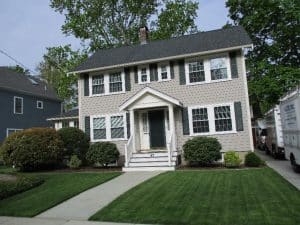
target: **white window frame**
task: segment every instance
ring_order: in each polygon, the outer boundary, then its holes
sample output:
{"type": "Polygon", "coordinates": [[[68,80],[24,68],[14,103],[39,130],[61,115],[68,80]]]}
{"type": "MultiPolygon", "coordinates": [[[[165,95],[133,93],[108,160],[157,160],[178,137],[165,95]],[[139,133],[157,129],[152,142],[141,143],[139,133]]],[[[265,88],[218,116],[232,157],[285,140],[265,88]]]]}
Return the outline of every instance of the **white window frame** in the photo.
{"type": "Polygon", "coordinates": [[[91,137],[91,142],[95,142],[112,141],[120,141],[127,140],[127,128],[126,113],[117,113],[115,114],[108,114],[96,115],[92,115],[90,118],[91,137]],[[124,132],[124,138],[111,138],[111,117],[113,117],[114,116],[123,116],[124,132]],[[93,119],[96,118],[100,118],[98,117],[103,117],[105,118],[106,132],[106,139],[94,139],[94,132],[93,119]]]}
{"type": "Polygon", "coordinates": [[[23,101],[23,97],[14,96],[14,106],[13,104],[14,108],[14,114],[23,114],[23,106],[24,108],[23,101]],[[16,99],[21,99],[21,113],[17,112],[16,111],[16,99]]]}
{"type": "Polygon", "coordinates": [[[6,131],[6,137],[8,137],[9,133],[9,131],[14,131],[14,132],[23,130],[24,129],[16,128],[7,128],[6,131]]]}
{"type": "Polygon", "coordinates": [[[219,82],[227,81],[232,80],[231,70],[230,65],[230,60],[229,53],[228,53],[220,55],[207,57],[199,57],[189,58],[185,59],[185,71],[186,77],[185,75],[186,81],[186,85],[192,85],[205,84],[219,82]],[[211,77],[211,71],[210,60],[212,59],[216,59],[218,58],[225,58],[226,62],[227,70],[227,78],[223,79],[212,80],[211,77]],[[197,62],[195,61],[203,61],[204,71],[205,77],[205,81],[197,82],[190,82],[189,69],[189,63],[193,62],[197,62]]]}
{"type": "Polygon", "coordinates": [[[141,65],[143,66],[138,66],[138,84],[143,84],[150,83],[150,72],[149,65],[141,65]],[[143,82],[141,78],[142,78],[141,70],[144,68],[146,68],[147,77],[147,81],[145,81],[143,82]]]}
{"type": "Polygon", "coordinates": [[[162,62],[158,64],[158,81],[161,82],[167,81],[171,80],[171,72],[169,62],[162,62]],[[162,66],[165,65],[167,70],[167,79],[162,79],[161,72],[162,74],[161,66],[162,66]]]}
{"type": "Polygon", "coordinates": [[[43,105],[43,101],[37,100],[37,109],[43,109],[44,108],[43,105]],[[39,102],[41,105],[41,107],[39,107],[39,102]]]}
{"type": "Polygon", "coordinates": [[[188,108],[189,126],[190,136],[216,135],[221,134],[230,134],[237,133],[236,128],[236,121],[234,108],[234,104],[233,102],[229,102],[227,103],[222,103],[206,105],[202,105],[190,106],[188,108]],[[221,106],[230,106],[230,110],[232,125],[232,130],[230,131],[216,131],[215,128],[215,122],[214,109],[215,107],[219,107],[221,106]],[[207,108],[208,117],[209,127],[209,132],[201,133],[194,133],[193,130],[193,124],[192,109],[197,109],[200,108],[207,108]]]}
{"type": "Polygon", "coordinates": [[[126,92],[125,89],[125,74],[124,70],[112,70],[114,71],[110,71],[103,73],[93,74],[89,75],[89,96],[92,97],[97,96],[112,95],[117,94],[121,94],[126,92]],[[122,91],[116,92],[110,92],[110,88],[109,85],[110,85],[109,81],[109,77],[111,73],[117,73],[117,72],[121,73],[122,85],[122,91]],[[98,94],[93,94],[92,91],[92,76],[103,75],[104,77],[104,93],[98,94]]]}

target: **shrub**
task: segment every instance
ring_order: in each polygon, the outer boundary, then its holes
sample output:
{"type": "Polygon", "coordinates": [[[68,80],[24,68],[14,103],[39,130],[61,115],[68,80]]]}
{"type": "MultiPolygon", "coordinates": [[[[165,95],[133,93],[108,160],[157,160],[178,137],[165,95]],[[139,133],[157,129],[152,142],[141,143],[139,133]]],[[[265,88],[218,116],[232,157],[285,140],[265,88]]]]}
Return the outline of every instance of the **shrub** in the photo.
{"type": "Polygon", "coordinates": [[[60,137],[64,144],[64,156],[66,156],[69,160],[72,155],[77,155],[80,160],[84,160],[85,158],[86,153],[89,147],[89,139],[87,135],[81,130],[77,128],[73,127],[66,127],[68,128],[63,128],[57,131],[60,137]]]}
{"type": "Polygon", "coordinates": [[[238,153],[237,153],[234,151],[229,151],[227,152],[226,152],[224,156],[225,166],[229,168],[235,168],[240,166],[240,164],[242,161],[239,157],[238,153]]]}
{"type": "Polygon", "coordinates": [[[0,183],[0,200],[6,198],[15,194],[23,192],[39,185],[43,183],[44,181],[40,177],[32,176],[18,176],[17,175],[16,180],[2,181],[0,183]]]}
{"type": "Polygon", "coordinates": [[[259,167],[259,166],[264,164],[262,160],[253,152],[249,152],[245,157],[245,166],[252,167],[259,167]]]}
{"type": "Polygon", "coordinates": [[[184,158],[191,163],[197,163],[201,165],[206,165],[218,160],[221,159],[221,155],[220,150],[221,150],[221,146],[217,139],[216,138],[208,137],[196,137],[194,138],[189,140],[185,142],[183,146],[184,154],[184,158]]]}
{"type": "Polygon", "coordinates": [[[45,168],[56,165],[61,162],[62,158],[63,143],[55,130],[50,128],[33,128],[21,131],[20,131],[10,135],[6,139],[1,147],[1,154],[4,161],[7,165],[13,165],[23,171],[27,171],[45,168]]]}
{"type": "Polygon", "coordinates": [[[87,160],[93,164],[99,164],[103,166],[106,166],[111,163],[115,163],[118,160],[119,156],[119,152],[116,145],[114,143],[106,142],[97,142],[99,143],[92,144],[89,149],[86,156],[87,160]]]}
{"type": "Polygon", "coordinates": [[[78,157],[77,155],[73,155],[68,163],[68,166],[73,169],[76,169],[80,167],[82,163],[82,162],[78,157]]]}

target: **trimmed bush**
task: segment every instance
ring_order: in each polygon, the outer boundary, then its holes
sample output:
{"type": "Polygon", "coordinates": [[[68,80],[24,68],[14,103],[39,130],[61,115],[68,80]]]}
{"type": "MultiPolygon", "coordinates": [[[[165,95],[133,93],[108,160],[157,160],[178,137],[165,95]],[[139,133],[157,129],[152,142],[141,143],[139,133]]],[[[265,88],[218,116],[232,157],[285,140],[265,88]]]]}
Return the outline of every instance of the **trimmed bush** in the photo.
{"type": "Polygon", "coordinates": [[[250,152],[246,154],[245,159],[245,166],[252,167],[258,167],[264,164],[264,163],[254,152],[250,152]]]}
{"type": "Polygon", "coordinates": [[[228,168],[236,168],[240,166],[240,164],[242,161],[239,157],[238,153],[237,153],[234,151],[229,151],[224,154],[224,158],[225,166],[228,168]]]}
{"type": "Polygon", "coordinates": [[[221,145],[216,138],[208,137],[196,137],[194,138],[189,140],[185,142],[184,146],[183,144],[184,158],[192,164],[196,163],[202,165],[207,165],[212,163],[217,160],[221,159],[221,155],[220,151],[221,149],[221,145]]]}
{"type": "Polygon", "coordinates": [[[39,169],[43,169],[58,165],[62,161],[63,143],[59,136],[55,130],[50,128],[33,128],[17,132],[7,137],[2,146],[0,151],[4,162],[8,165],[13,165],[18,168],[22,171],[30,171],[39,169]]]}
{"type": "Polygon", "coordinates": [[[109,164],[114,163],[118,160],[119,156],[119,152],[116,145],[114,143],[106,142],[97,142],[99,143],[92,144],[89,149],[86,157],[89,162],[93,164],[99,164],[103,166],[107,166],[109,164]]]}
{"type": "Polygon", "coordinates": [[[32,176],[20,176],[18,175],[14,181],[1,181],[0,184],[0,200],[25,191],[37,186],[43,183],[44,181],[40,177],[32,176]]]}
{"type": "Polygon", "coordinates": [[[68,166],[72,169],[76,169],[80,167],[82,163],[82,162],[78,157],[77,155],[73,155],[68,163],[68,166]]]}
{"type": "Polygon", "coordinates": [[[77,128],[73,127],[67,127],[59,130],[58,129],[58,133],[60,137],[64,144],[64,156],[70,159],[72,155],[77,155],[80,160],[85,160],[86,152],[88,151],[89,145],[89,139],[87,135],[81,130],[77,128]]]}

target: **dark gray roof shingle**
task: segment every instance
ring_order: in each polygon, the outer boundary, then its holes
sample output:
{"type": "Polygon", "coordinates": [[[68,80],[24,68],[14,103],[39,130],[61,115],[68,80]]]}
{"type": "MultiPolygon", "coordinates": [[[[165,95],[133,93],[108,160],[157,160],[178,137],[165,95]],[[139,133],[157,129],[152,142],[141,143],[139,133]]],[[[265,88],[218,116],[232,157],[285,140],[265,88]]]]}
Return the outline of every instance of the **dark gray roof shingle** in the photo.
{"type": "Polygon", "coordinates": [[[154,60],[159,58],[176,56],[200,52],[220,49],[252,44],[250,38],[242,26],[236,26],[225,29],[221,29],[193,34],[165,40],[149,42],[149,44],[128,46],[97,51],[83,63],[73,70],[75,71],[79,71],[116,65],[121,64],[132,63],[144,60],[154,60]]]}
{"type": "Polygon", "coordinates": [[[55,91],[45,82],[34,76],[30,76],[21,74],[14,71],[6,67],[0,67],[0,89],[4,89],[6,90],[13,91],[21,93],[28,95],[38,96],[44,98],[60,101],[55,91]]]}
{"type": "Polygon", "coordinates": [[[79,113],[79,112],[78,108],[74,109],[68,111],[52,117],[47,119],[50,120],[54,120],[52,121],[67,119],[71,117],[78,117],[79,113]]]}

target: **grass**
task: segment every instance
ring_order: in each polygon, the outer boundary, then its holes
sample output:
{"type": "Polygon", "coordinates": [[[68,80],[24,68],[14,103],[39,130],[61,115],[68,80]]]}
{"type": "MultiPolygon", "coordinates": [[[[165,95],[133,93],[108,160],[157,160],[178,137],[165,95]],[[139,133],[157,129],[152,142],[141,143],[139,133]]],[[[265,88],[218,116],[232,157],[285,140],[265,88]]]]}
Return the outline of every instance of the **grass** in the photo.
{"type": "Polygon", "coordinates": [[[106,207],[91,217],[90,220],[153,224],[208,225],[293,225],[300,224],[300,192],[270,168],[262,168],[260,169],[230,170],[200,171],[180,171],[164,173],[145,182],[139,185],[122,195],[106,207]]]}
{"type": "Polygon", "coordinates": [[[122,173],[116,172],[111,173],[36,173],[31,176],[39,176],[46,181],[39,186],[26,191],[15,195],[0,201],[0,216],[15,216],[32,217],[74,196],[90,188],[105,182],[121,174],[122,173]]]}

